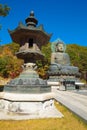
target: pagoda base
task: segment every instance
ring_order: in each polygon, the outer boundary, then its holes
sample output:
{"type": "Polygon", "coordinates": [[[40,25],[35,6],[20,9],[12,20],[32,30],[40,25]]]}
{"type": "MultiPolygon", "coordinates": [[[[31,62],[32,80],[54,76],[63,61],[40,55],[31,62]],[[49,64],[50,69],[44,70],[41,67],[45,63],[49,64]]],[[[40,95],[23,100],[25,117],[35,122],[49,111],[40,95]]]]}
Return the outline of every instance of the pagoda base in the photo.
{"type": "Polygon", "coordinates": [[[0,105],[0,115],[3,115],[1,116],[0,117],[0,119],[4,119],[4,120],[8,119],[17,120],[32,119],[45,118],[52,118],[54,117],[59,118],[63,117],[62,113],[61,113],[55,108],[54,103],[54,98],[53,100],[54,94],[52,92],[48,93],[40,94],[18,94],[3,92],[1,96],[0,105]]]}

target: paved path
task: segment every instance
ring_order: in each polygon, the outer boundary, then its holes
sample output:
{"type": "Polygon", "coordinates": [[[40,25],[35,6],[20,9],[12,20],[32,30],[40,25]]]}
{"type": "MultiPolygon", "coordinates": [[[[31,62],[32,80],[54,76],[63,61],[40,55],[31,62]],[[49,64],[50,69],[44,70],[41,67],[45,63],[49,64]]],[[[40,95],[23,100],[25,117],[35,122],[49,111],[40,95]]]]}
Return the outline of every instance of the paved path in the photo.
{"type": "Polygon", "coordinates": [[[68,91],[63,91],[55,90],[55,99],[60,102],[72,111],[82,118],[86,121],[87,121],[87,96],[83,95],[68,91]]]}

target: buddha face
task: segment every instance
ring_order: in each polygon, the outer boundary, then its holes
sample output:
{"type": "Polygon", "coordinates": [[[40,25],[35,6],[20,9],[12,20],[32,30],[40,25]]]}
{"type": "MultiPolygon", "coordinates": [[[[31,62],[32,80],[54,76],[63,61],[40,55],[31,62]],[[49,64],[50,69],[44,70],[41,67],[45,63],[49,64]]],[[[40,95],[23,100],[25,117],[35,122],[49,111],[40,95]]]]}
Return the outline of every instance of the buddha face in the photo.
{"type": "Polygon", "coordinates": [[[59,52],[64,52],[64,45],[62,43],[58,43],[56,46],[56,51],[59,52]]]}

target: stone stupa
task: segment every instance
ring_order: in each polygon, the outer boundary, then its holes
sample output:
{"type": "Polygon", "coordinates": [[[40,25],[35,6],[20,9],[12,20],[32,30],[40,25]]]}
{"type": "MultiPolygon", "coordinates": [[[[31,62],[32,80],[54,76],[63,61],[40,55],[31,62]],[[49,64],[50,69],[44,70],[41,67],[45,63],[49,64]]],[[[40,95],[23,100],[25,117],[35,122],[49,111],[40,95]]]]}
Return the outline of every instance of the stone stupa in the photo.
{"type": "Polygon", "coordinates": [[[34,12],[32,11],[31,10],[30,15],[26,20],[25,19],[27,27],[21,23],[18,26],[15,30],[11,31],[9,29],[9,32],[13,41],[19,44],[20,44],[20,48],[18,52],[16,53],[17,57],[22,59],[24,60],[23,71],[18,78],[16,78],[12,80],[6,85],[4,87],[4,92],[2,92],[2,97],[0,100],[0,111],[3,111],[5,116],[1,118],[4,119],[25,119],[38,118],[57,117],[62,117],[63,115],[59,112],[56,109],[54,105],[54,95],[51,91],[51,86],[48,85],[46,80],[41,79],[37,73],[36,70],[36,61],[40,59],[41,60],[43,60],[44,56],[41,52],[40,50],[43,44],[44,46],[49,40],[51,36],[51,34],[46,33],[44,30],[42,25],[41,25],[37,27],[36,26],[38,22],[36,18],[34,16],[34,12]]]}

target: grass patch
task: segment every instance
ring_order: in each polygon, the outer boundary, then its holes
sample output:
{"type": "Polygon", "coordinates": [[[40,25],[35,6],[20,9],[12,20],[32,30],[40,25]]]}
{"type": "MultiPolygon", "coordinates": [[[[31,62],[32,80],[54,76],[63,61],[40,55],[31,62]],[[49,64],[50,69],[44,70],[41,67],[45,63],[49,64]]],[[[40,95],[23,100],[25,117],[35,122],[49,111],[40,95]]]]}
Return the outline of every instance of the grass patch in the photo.
{"type": "Polygon", "coordinates": [[[16,121],[9,120],[7,121],[0,121],[0,130],[87,130],[87,124],[81,119],[75,115],[65,107],[57,102],[55,102],[56,107],[64,114],[64,117],[62,118],[58,118],[42,119],[32,120],[16,121]]]}

